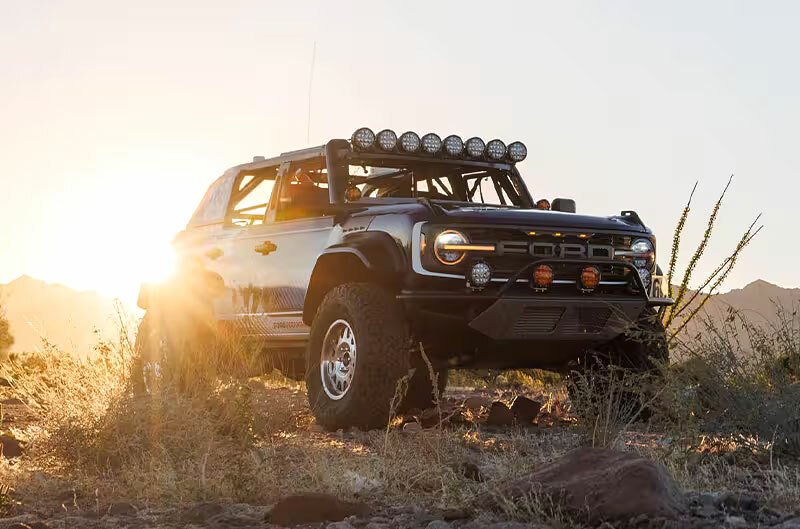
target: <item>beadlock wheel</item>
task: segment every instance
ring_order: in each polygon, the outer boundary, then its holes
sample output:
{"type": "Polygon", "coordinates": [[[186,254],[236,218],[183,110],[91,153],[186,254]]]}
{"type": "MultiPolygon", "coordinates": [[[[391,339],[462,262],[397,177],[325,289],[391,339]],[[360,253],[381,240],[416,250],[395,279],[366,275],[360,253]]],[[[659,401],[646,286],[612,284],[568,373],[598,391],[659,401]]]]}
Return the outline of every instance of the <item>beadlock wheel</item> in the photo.
{"type": "Polygon", "coordinates": [[[357,349],[355,335],[350,324],[345,319],[338,319],[330,325],[323,340],[320,365],[320,373],[323,390],[331,400],[339,400],[345,396],[351,387],[356,368],[356,361],[357,349]]]}

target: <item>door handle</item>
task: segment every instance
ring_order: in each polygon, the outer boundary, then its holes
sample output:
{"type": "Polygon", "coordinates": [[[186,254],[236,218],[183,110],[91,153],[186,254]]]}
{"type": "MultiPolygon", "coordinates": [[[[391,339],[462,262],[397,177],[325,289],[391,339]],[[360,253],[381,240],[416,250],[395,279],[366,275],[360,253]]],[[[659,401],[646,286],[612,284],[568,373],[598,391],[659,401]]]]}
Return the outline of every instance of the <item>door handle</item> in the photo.
{"type": "Polygon", "coordinates": [[[277,250],[277,246],[271,241],[265,241],[255,247],[254,251],[263,255],[266,255],[273,252],[277,250]]]}

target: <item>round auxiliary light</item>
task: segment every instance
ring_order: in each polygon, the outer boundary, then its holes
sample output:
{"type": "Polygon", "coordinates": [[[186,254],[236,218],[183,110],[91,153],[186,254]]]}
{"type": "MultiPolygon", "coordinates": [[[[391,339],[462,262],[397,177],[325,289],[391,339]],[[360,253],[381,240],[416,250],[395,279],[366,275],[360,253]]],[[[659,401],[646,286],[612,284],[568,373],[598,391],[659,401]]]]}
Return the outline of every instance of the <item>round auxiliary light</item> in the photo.
{"type": "Polygon", "coordinates": [[[443,144],[444,150],[447,155],[452,156],[460,156],[464,149],[464,145],[463,141],[460,136],[454,135],[450,135],[444,139],[443,144]]]}
{"type": "Polygon", "coordinates": [[[508,145],[508,155],[510,159],[514,162],[519,162],[524,160],[527,156],[527,150],[526,146],[522,143],[517,141],[512,143],[508,145]]]}
{"type": "Polygon", "coordinates": [[[506,154],[507,149],[505,143],[498,139],[495,139],[488,142],[486,146],[486,150],[487,156],[491,159],[496,160],[500,160],[504,158],[506,154]]]}
{"type": "Polygon", "coordinates": [[[436,238],[434,244],[434,253],[436,257],[442,264],[449,265],[455,265],[462,261],[466,254],[464,250],[453,249],[451,246],[455,246],[468,244],[468,240],[464,234],[454,230],[447,230],[440,233],[436,238]]]}
{"type": "Polygon", "coordinates": [[[442,146],[442,142],[441,137],[434,133],[428,133],[423,136],[421,140],[422,146],[423,151],[429,154],[436,154],[441,150],[442,146]]]}
{"type": "Polygon", "coordinates": [[[586,266],[581,272],[580,278],[580,282],[584,290],[594,290],[599,285],[601,276],[600,270],[594,266],[586,266]]]}
{"type": "Polygon", "coordinates": [[[650,271],[644,268],[639,268],[638,273],[643,285],[644,285],[645,289],[649,289],[651,282],[651,275],[650,271]]]}
{"type": "Polygon", "coordinates": [[[476,137],[472,137],[465,142],[465,146],[468,156],[474,158],[478,158],[483,156],[486,149],[486,145],[484,141],[480,138],[476,137]]]}
{"type": "Polygon", "coordinates": [[[533,288],[547,289],[552,284],[554,277],[554,273],[552,268],[550,265],[542,264],[535,267],[533,277],[533,288]]]}
{"type": "Polygon", "coordinates": [[[353,134],[351,138],[351,142],[358,148],[363,150],[370,149],[373,145],[375,141],[375,136],[374,132],[370,128],[363,127],[356,130],[353,134]]]}
{"type": "Polygon", "coordinates": [[[415,133],[411,131],[407,131],[400,136],[399,140],[401,148],[404,152],[413,153],[417,152],[419,150],[421,142],[419,136],[415,133]]]}
{"type": "Polygon", "coordinates": [[[536,209],[545,210],[550,210],[551,208],[551,203],[546,199],[541,199],[536,202],[536,209]]]}
{"type": "Polygon", "coordinates": [[[469,281],[471,286],[481,288],[485,287],[491,280],[492,274],[492,269],[485,261],[478,261],[472,265],[469,274],[469,281]]]}
{"type": "Polygon", "coordinates": [[[396,133],[389,129],[384,129],[377,134],[377,140],[378,144],[382,150],[387,151],[392,151],[396,148],[398,139],[396,133]]]}

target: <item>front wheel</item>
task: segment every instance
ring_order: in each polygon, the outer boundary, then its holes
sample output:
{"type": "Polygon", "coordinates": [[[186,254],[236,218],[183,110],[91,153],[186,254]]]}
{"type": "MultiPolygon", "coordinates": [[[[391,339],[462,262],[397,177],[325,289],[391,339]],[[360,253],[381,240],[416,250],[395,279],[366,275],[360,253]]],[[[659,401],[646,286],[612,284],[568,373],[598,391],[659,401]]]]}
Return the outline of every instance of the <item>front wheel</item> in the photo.
{"type": "Polygon", "coordinates": [[[623,409],[625,413],[645,419],[651,414],[652,402],[656,398],[664,367],[669,363],[669,349],[664,326],[656,314],[648,311],[625,333],[594,351],[590,351],[583,355],[573,367],[567,384],[573,407],[581,408],[590,415],[599,409],[607,408],[610,404],[623,409]]]}
{"type": "Polygon", "coordinates": [[[313,320],[307,354],[306,377],[309,405],[318,422],[329,430],[353,426],[364,428],[378,428],[387,424],[399,382],[409,371],[410,336],[402,308],[393,295],[380,286],[366,283],[346,283],[333,288],[324,298],[313,320]]]}

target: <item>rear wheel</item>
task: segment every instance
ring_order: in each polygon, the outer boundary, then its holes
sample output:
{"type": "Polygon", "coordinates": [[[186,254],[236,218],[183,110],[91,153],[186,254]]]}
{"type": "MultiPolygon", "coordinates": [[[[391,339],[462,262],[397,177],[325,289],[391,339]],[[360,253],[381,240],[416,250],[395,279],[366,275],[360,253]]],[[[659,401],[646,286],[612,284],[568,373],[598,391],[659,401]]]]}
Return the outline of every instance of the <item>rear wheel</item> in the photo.
{"type": "Polygon", "coordinates": [[[346,283],[333,288],[324,298],[313,321],[307,353],[306,378],[309,404],[318,422],[330,430],[350,427],[375,428],[384,426],[388,421],[392,402],[399,380],[408,373],[410,342],[408,327],[401,307],[394,296],[380,286],[366,283],[346,283]]]}

